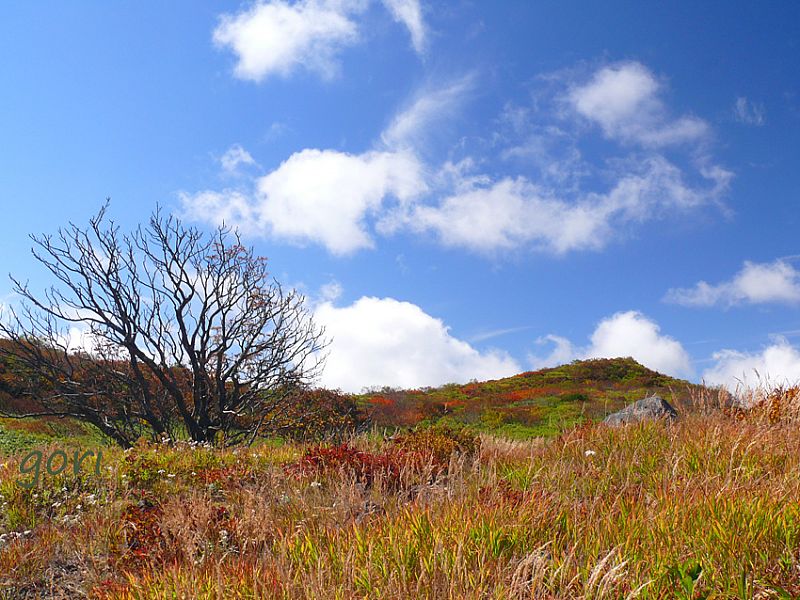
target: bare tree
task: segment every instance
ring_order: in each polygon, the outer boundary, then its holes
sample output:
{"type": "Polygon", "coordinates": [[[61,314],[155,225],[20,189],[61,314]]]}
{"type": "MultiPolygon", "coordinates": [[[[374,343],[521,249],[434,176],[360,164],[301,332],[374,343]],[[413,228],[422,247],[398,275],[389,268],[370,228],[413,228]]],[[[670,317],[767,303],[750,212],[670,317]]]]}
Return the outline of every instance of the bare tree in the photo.
{"type": "Polygon", "coordinates": [[[325,332],[315,326],[300,294],[285,290],[268,274],[267,261],[242,244],[238,234],[223,226],[210,236],[156,210],[147,224],[126,235],[107,217],[107,203],[84,229],[71,223],[53,236],[32,236],[34,256],[59,282],[39,296],[12,275],[15,290],[24,301],[0,327],[5,340],[0,349],[16,393],[36,398],[39,409],[16,415],[20,417],[48,415],[69,416],[92,423],[125,447],[146,431],[154,437],[184,433],[199,442],[250,443],[286,411],[297,390],[314,381],[322,366],[325,332]],[[78,327],[86,329],[84,352],[76,352],[70,337],[78,327]]]}

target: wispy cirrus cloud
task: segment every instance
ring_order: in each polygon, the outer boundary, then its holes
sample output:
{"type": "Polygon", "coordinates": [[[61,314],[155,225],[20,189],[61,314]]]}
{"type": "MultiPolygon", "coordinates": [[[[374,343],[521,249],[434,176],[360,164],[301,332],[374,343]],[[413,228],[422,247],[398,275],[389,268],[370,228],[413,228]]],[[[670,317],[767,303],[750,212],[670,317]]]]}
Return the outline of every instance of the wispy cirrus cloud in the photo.
{"type": "Polygon", "coordinates": [[[468,74],[460,78],[434,86],[426,86],[416,93],[407,107],[397,113],[380,136],[383,143],[392,148],[412,148],[418,150],[424,146],[432,131],[436,131],[445,122],[459,113],[459,109],[471,94],[475,83],[475,74],[468,74]]]}
{"type": "Polygon", "coordinates": [[[733,117],[737,122],[748,125],[761,126],[766,122],[766,112],[763,104],[752,101],[745,97],[737,97],[732,110],[733,117]]]}
{"type": "Polygon", "coordinates": [[[422,54],[426,51],[428,37],[428,29],[424,20],[422,8],[421,4],[419,0],[381,0],[384,5],[398,23],[405,25],[409,32],[413,46],[417,53],[422,54]]]}

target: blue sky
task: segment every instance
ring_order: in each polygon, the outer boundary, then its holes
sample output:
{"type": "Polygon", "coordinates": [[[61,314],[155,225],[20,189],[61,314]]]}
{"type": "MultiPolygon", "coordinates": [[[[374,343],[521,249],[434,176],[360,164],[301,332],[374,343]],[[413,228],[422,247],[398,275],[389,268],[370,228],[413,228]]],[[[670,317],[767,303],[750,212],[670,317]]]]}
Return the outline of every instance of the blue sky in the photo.
{"type": "MultiPolygon", "coordinates": [[[[410,387],[497,377],[584,357],[629,355],[658,370],[691,379],[736,385],[738,377],[800,380],[800,250],[797,239],[800,174],[800,5],[793,2],[756,3],[514,2],[426,2],[422,0],[307,0],[299,2],[21,3],[4,6],[0,27],[0,203],[0,268],[42,286],[48,281],[29,255],[27,234],[51,232],[69,220],[84,224],[108,196],[115,219],[132,227],[160,204],[202,229],[223,221],[238,226],[283,283],[303,289],[318,320],[333,338],[323,384],[350,390],[382,384],[410,387]]],[[[10,282],[0,283],[0,302],[14,305],[10,282]]]]}

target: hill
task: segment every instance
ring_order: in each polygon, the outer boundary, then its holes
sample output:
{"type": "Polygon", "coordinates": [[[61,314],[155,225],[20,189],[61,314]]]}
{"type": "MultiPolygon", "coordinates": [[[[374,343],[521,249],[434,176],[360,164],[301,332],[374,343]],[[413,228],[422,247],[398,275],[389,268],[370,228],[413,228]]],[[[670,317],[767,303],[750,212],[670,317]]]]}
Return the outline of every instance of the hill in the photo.
{"type": "Polygon", "coordinates": [[[587,419],[597,420],[648,394],[656,393],[673,403],[686,404],[704,389],[700,386],[650,370],[631,358],[579,360],[557,367],[528,372],[502,379],[413,390],[398,390],[387,388],[360,395],[360,401],[374,423],[380,426],[409,426],[425,421],[454,421],[513,437],[531,437],[555,434],[564,429],[587,419]]]}
{"type": "MultiPolygon", "coordinates": [[[[437,422],[454,425],[466,425],[483,432],[519,439],[556,435],[564,430],[587,420],[599,420],[629,403],[654,392],[674,403],[686,405],[703,391],[702,387],[648,369],[631,358],[579,360],[557,367],[528,372],[502,379],[411,390],[385,388],[359,395],[356,399],[368,422],[379,427],[392,428],[437,422]]],[[[57,438],[68,438],[74,441],[95,442],[103,438],[92,426],[61,418],[40,418],[22,421],[0,417],[0,453],[9,453],[57,438]]],[[[7,381],[0,360],[0,408],[14,412],[32,410],[32,400],[17,397],[7,381]]]]}

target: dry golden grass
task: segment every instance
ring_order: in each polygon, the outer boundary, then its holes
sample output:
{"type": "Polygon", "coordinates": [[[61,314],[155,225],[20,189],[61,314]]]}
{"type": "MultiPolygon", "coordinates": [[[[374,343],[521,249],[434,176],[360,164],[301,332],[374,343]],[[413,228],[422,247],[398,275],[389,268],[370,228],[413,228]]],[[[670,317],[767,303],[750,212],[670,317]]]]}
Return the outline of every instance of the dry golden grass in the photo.
{"type": "MultiPolygon", "coordinates": [[[[110,450],[101,473],[48,477],[33,491],[17,487],[15,463],[0,469],[0,533],[6,534],[0,552],[0,598],[85,597],[124,599],[210,598],[453,598],[541,599],[556,598],[790,598],[800,594],[800,434],[796,420],[800,398],[796,390],[777,390],[749,411],[714,409],[683,416],[675,426],[651,423],[617,429],[587,425],[548,441],[522,442],[483,437],[479,453],[454,455],[443,470],[424,465],[403,469],[398,483],[380,478],[366,480],[343,468],[301,474],[283,467],[298,460],[305,448],[293,445],[232,452],[182,446],[142,446],[128,453],[110,450]]],[[[389,443],[361,437],[351,443],[364,451],[379,452],[389,443]]]]}

